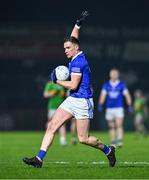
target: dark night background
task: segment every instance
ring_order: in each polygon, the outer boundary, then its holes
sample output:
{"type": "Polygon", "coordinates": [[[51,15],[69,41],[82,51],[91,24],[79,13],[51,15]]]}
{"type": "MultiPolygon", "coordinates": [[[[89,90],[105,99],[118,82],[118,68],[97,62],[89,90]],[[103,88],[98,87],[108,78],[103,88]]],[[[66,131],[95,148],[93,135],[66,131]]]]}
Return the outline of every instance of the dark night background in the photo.
{"type": "MultiPolygon", "coordinates": [[[[102,1],[98,0],[88,1],[81,1],[54,0],[56,1],[40,0],[8,0],[0,1],[0,89],[0,130],[11,130],[15,129],[22,130],[37,130],[44,129],[46,118],[46,102],[42,95],[45,82],[48,80],[50,71],[58,65],[62,64],[66,65],[68,61],[63,54],[63,38],[70,34],[76,19],[78,18],[82,10],[89,10],[90,15],[82,28],[80,38],[83,50],[87,57],[91,67],[93,79],[95,110],[95,117],[91,125],[91,129],[105,130],[106,126],[103,114],[97,113],[97,99],[103,82],[107,79],[110,68],[115,67],[119,68],[121,72],[121,77],[127,84],[132,96],[135,89],[139,88],[143,90],[146,96],[149,97],[149,86],[148,82],[149,72],[149,13],[148,9],[149,5],[148,1],[120,1],[108,0],[102,1]]],[[[133,130],[132,115],[127,115],[124,127],[128,130],[133,130]]]]}

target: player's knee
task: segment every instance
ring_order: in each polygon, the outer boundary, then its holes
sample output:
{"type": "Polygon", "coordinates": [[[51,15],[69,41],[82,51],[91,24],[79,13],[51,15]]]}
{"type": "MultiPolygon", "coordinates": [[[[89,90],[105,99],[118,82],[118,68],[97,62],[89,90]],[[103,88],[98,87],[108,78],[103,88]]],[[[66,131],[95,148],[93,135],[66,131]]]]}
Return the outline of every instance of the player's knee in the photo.
{"type": "Polygon", "coordinates": [[[54,124],[52,122],[48,122],[47,127],[47,131],[52,134],[54,134],[56,131],[54,124]]]}
{"type": "Polygon", "coordinates": [[[113,123],[108,123],[108,126],[110,130],[114,130],[115,128],[115,123],[111,122],[113,123]]]}
{"type": "Polygon", "coordinates": [[[117,128],[122,128],[123,127],[122,124],[117,124],[117,128]]]}
{"type": "Polygon", "coordinates": [[[110,125],[109,128],[109,130],[115,130],[115,126],[114,125],[110,125]]]}

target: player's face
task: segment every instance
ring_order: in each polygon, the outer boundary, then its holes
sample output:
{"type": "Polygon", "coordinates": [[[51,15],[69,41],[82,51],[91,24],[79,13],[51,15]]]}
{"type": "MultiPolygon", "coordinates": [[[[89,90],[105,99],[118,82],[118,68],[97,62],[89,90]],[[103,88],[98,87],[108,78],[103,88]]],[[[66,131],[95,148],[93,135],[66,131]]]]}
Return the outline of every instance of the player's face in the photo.
{"type": "Polygon", "coordinates": [[[119,79],[119,71],[117,70],[111,70],[110,73],[110,79],[114,81],[119,79]]]}
{"type": "Polygon", "coordinates": [[[68,58],[72,58],[77,54],[79,49],[78,47],[79,46],[75,44],[70,42],[70,41],[66,42],[64,44],[64,50],[67,57],[68,58]]]}
{"type": "Polygon", "coordinates": [[[137,98],[141,98],[142,96],[142,92],[138,90],[135,92],[135,97],[137,98]]]}

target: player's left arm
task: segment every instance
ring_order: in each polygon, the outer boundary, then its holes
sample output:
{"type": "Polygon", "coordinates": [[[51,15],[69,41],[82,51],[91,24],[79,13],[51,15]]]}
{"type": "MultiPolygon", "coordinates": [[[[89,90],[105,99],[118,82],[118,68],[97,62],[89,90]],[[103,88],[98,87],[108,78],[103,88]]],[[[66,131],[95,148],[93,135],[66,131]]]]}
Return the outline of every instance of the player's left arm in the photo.
{"type": "Polygon", "coordinates": [[[131,113],[133,112],[132,101],[132,99],[129,91],[125,86],[124,92],[123,90],[123,94],[126,100],[127,106],[128,106],[127,109],[128,112],[131,113]]]}
{"type": "Polygon", "coordinates": [[[128,107],[132,107],[132,99],[129,91],[125,83],[122,83],[122,92],[126,100],[126,102],[128,106],[128,107]]]}
{"type": "Polygon", "coordinates": [[[79,37],[80,27],[76,25],[75,25],[72,31],[71,36],[72,37],[76,37],[74,38],[79,39],[79,37]]]}
{"type": "MultiPolygon", "coordinates": [[[[63,81],[57,80],[56,83],[70,90],[76,90],[81,80],[81,74],[78,74],[77,72],[77,76],[74,72],[72,75],[71,73],[71,80],[69,81],[63,81]]],[[[77,20],[75,25],[72,31],[71,36],[72,36],[78,39],[79,37],[80,28],[88,15],[89,15],[88,12],[89,11],[83,11],[81,14],[80,18],[77,20]]]]}
{"type": "Polygon", "coordinates": [[[71,80],[69,81],[65,81],[57,80],[57,82],[56,83],[70,90],[76,90],[81,80],[81,75],[71,75],[71,80]]]}
{"type": "Polygon", "coordinates": [[[89,15],[88,11],[83,11],[81,14],[80,18],[78,19],[77,20],[75,25],[71,33],[71,37],[72,36],[76,38],[79,39],[79,37],[80,29],[87,16],[89,15]]]}
{"type": "Polygon", "coordinates": [[[129,89],[126,89],[123,94],[126,100],[127,106],[128,106],[127,109],[128,112],[131,113],[133,112],[132,101],[131,95],[130,94],[128,90],[129,89]]]}
{"type": "Polygon", "coordinates": [[[128,106],[132,106],[132,99],[130,94],[128,90],[126,90],[128,91],[124,93],[124,94],[126,101],[126,102],[128,106]]]}

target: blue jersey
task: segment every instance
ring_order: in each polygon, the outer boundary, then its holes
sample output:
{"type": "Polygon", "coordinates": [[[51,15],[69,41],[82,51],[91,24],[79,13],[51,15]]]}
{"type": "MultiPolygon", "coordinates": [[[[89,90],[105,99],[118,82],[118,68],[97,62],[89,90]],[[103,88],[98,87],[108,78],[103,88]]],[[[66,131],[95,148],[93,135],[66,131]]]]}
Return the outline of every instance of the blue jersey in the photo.
{"type": "Polygon", "coordinates": [[[128,91],[126,86],[123,82],[119,81],[118,80],[115,84],[111,84],[113,83],[109,81],[105,83],[102,88],[102,93],[106,93],[107,97],[106,95],[106,108],[113,108],[122,107],[124,106],[123,97],[124,93],[126,93],[128,91]]]}
{"type": "Polygon", "coordinates": [[[92,84],[91,86],[91,72],[87,61],[83,53],[84,52],[79,52],[76,56],[72,58],[71,62],[69,64],[69,70],[71,75],[79,75],[81,76],[81,80],[79,84],[77,89],[75,90],[70,90],[70,96],[77,98],[92,98],[93,96],[93,94],[91,88],[92,84]]]}

